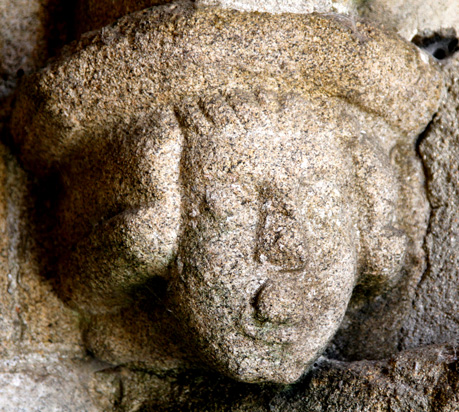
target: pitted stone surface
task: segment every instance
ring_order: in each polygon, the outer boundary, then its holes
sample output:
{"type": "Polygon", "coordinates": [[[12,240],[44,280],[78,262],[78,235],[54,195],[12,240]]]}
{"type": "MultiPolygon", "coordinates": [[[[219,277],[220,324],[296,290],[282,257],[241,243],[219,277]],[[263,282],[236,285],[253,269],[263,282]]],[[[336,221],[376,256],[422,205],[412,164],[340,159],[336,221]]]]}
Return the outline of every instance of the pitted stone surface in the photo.
{"type": "Polygon", "coordinates": [[[420,35],[430,32],[438,32],[444,29],[451,28],[459,29],[459,2],[455,0],[438,0],[434,1],[414,0],[372,0],[360,2],[358,9],[360,15],[376,23],[379,23],[390,29],[394,30],[407,40],[412,40],[415,35],[420,35]]]}
{"type": "Polygon", "coordinates": [[[432,343],[459,342],[459,249],[458,245],[459,227],[459,207],[457,194],[459,190],[459,110],[458,106],[459,94],[459,56],[457,52],[451,59],[445,61],[443,67],[447,80],[447,97],[443,102],[437,114],[425,133],[419,147],[419,151],[424,163],[427,180],[427,193],[432,208],[426,245],[428,267],[417,287],[410,315],[404,322],[403,335],[403,348],[411,348],[432,343]]]}
{"type": "Polygon", "coordinates": [[[355,411],[364,412],[381,411],[402,412],[406,411],[421,412],[429,411],[452,412],[459,408],[459,382],[457,348],[453,345],[439,345],[400,353],[386,360],[375,362],[365,361],[349,363],[332,362],[325,361],[306,379],[295,388],[278,395],[271,402],[266,410],[284,412],[294,411],[335,412],[355,411]]]}
{"type": "Polygon", "coordinates": [[[20,411],[33,412],[45,410],[50,411],[93,411],[100,410],[92,400],[86,385],[91,375],[79,331],[79,315],[64,305],[54,292],[49,282],[40,276],[36,260],[44,257],[37,252],[34,235],[35,230],[29,216],[33,207],[33,197],[29,191],[30,182],[16,160],[4,145],[0,143],[0,231],[1,235],[0,250],[0,346],[0,410],[7,412],[20,411]]]}
{"type": "Polygon", "coordinates": [[[358,303],[419,276],[423,267],[422,245],[428,212],[421,166],[415,155],[414,142],[437,108],[442,91],[442,79],[427,56],[402,40],[368,25],[330,16],[249,13],[178,3],[133,14],[68,48],[60,60],[24,80],[13,117],[12,132],[25,166],[56,189],[45,199],[56,219],[50,223],[48,246],[56,258],[57,287],[62,297],[79,310],[99,317],[129,306],[154,278],[168,285],[160,294],[151,289],[151,299],[167,308],[196,352],[212,366],[234,378],[251,382],[270,381],[285,383],[295,381],[321,353],[341,323],[355,285],[359,291],[353,300],[358,303]]]}
{"type": "Polygon", "coordinates": [[[324,13],[329,12],[345,14],[355,12],[358,2],[351,0],[197,0],[197,4],[219,6],[225,8],[243,11],[253,11],[275,13],[291,13],[306,14],[316,12],[324,13]]]}
{"type": "Polygon", "coordinates": [[[340,362],[331,360],[320,359],[312,371],[298,382],[286,387],[266,385],[243,384],[214,374],[191,371],[174,376],[161,378],[144,372],[121,369],[101,371],[97,379],[101,382],[121,381],[124,395],[118,401],[119,409],[140,408],[135,410],[173,411],[246,412],[346,412],[350,411],[369,412],[378,411],[409,412],[456,412],[459,406],[459,382],[457,348],[451,345],[434,345],[403,352],[381,361],[340,362]]]}
{"type": "Polygon", "coordinates": [[[0,133],[3,133],[4,126],[8,121],[11,110],[11,100],[19,77],[25,73],[30,73],[45,62],[48,55],[46,33],[47,14],[45,9],[50,1],[28,0],[1,0],[0,5],[0,133]]]}
{"type": "MultiPolygon", "coordinates": [[[[19,70],[29,72],[44,62],[46,57],[46,40],[45,36],[46,30],[46,11],[44,8],[47,2],[41,2],[34,0],[5,0],[0,3],[0,11],[2,26],[0,30],[0,69],[3,79],[7,76],[12,76],[19,70]]],[[[0,98],[3,94],[1,88],[0,90],[0,98]]]]}

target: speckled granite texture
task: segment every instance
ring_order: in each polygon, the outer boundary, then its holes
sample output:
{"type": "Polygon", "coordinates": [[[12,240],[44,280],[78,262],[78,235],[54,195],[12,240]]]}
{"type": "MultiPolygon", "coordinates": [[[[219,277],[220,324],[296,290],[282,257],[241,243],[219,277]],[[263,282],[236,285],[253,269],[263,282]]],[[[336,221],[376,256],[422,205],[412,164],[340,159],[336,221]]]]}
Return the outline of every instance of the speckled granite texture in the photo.
{"type": "MultiPolygon", "coordinates": [[[[443,81],[426,54],[395,37],[359,22],[355,25],[334,16],[256,14],[178,3],[135,14],[67,49],[61,60],[23,81],[13,117],[12,132],[25,166],[43,179],[57,178],[50,200],[56,217],[49,254],[56,252],[57,287],[62,298],[84,312],[98,314],[114,312],[135,302],[137,293],[157,278],[169,284],[162,302],[179,320],[179,333],[185,332],[195,352],[213,367],[239,380],[293,383],[322,352],[341,322],[355,286],[352,314],[387,289],[397,286],[409,295],[412,281],[421,273],[428,206],[424,195],[422,170],[414,152],[414,141],[437,109],[443,81]]],[[[377,316],[401,315],[397,304],[377,316]]]]}
{"type": "Polygon", "coordinates": [[[459,288],[457,287],[459,262],[459,210],[457,193],[459,189],[459,136],[458,129],[459,67],[459,58],[457,54],[443,64],[443,70],[447,79],[448,93],[438,113],[426,131],[420,143],[419,150],[424,165],[427,178],[427,191],[432,210],[430,218],[430,229],[426,241],[428,268],[417,287],[413,305],[413,310],[405,322],[403,333],[403,348],[410,348],[433,343],[459,342],[459,288]]]}
{"type": "Polygon", "coordinates": [[[457,178],[457,56],[458,2],[405,0],[358,2],[318,0],[203,0],[181,3],[184,8],[146,10],[101,29],[123,15],[159,2],[155,0],[4,1],[0,5],[0,68],[0,133],[9,147],[1,146],[0,253],[0,410],[11,411],[350,411],[458,411],[457,343],[459,339],[456,206],[457,178]],[[59,58],[29,80],[19,79],[38,68],[65,43],[83,35],[81,41],[66,47],[59,58]],[[436,62],[387,31],[395,32],[443,60],[436,62]],[[20,145],[13,144],[7,122],[13,100],[17,99],[13,133],[20,145]],[[217,3],[227,9],[193,12],[194,7],[217,3]],[[447,80],[439,108],[437,102],[441,76],[447,80]],[[293,381],[305,368],[309,371],[291,385],[268,383],[293,381]],[[340,325],[321,358],[315,357],[340,325]],[[267,11],[275,14],[241,14],[241,10],[267,11]],[[309,11],[326,12],[324,16],[298,16],[309,11]],[[13,95],[18,79],[23,85],[18,99],[13,95]],[[374,22],[362,25],[357,14],[374,22]],[[344,258],[350,271],[335,262],[344,258]],[[353,294],[343,316],[351,288],[353,294]]]}

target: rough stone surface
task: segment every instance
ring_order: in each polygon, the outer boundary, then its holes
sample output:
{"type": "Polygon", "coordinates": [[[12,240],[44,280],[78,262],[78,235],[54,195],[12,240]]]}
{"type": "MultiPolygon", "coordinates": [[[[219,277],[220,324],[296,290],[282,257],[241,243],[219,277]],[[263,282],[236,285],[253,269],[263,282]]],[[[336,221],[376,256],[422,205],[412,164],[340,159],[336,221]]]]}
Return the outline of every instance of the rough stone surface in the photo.
{"type": "Polygon", "coordinates": [[[431,32],[436,32],[443,29],[452,28],[459,30],[459,2],[456,0],[438,0],[434,1],[414,0],[371,0],[362,2],[361,3],[358,10],[358,14],[376,23],[377,22],[390,29],[397,31],[400,35],[408,40],[412,40],[415,35],[431,32]]]}
{"type": "MultiPolygon", "coordinates": [[[[48,193],[40,197],[48,211],[47,255],[55,258],[56,286],[65,301],[100,320],[137,301],[142,294],[157,300],[155,306],[169,308],[156,319],[186,335],[197,354],[218,370],[242,381],[295,382],[321,353],[340,324],[355,286],[348,322],[356,321],[378,295],[394,287],[407,295],[376,313],[385,321],[372,327],[373,347],[383,343],[379,333],[395,330],[393,317],[400,318],[423,266],[423,245],[428,209],[423,189],[423,173],[414,151],[414,141],[437,109],[443,81],[427,55],[397,38],[367,25],[328,15],[278,15],[229,11],[182,2],[136,13],[68,48],[60,61],[24,80],[13,118],[12,132],[25,166],[39,176],[48,193]]],[[[135,361],[88,331],[88,343],[103,359],[135,361]]],[[[145,336],[161,336],[156,332],[147,332],[145,336]]],[[[49,271],[53,259],[44,264],[49,271]]]]}
{"type": "Polygon", "coordinates": [[[40,258],[34,243],[34,230],[29,217],[30,209],[33,205],[29,190],[30,182],[14,158],[2,143],[0,149],[0,230],[1,234],[0,257],[0,410],[5,412],[30,411],[95,411],[100,410],[87,388],[87,381],[92,379],[92,361],[86,357],[80,334],[78,314],[63,305],[51,288],[50,283],[40,276],[36,260],[40,258]]]}
{"type": "Polygon", "coordinates": [[[427,411],[450,412],[457,411],[459,407],[459,363],[457,355],[457,347],[449,346],[435,346],[415,351],[407,351],[383,361],[375,362],[364,361],[351,363],[339,363],[335,361],[324,362],[306,378],[303,384],[299,384],[288,392],[284,392],[276,396],[270,403],[270,411],[341,412],[347,411],[364,412],[381,411],[402,412],[406,411],[419,412],[427,411]]]}
{"type": "MultiPolygon", "coordinates": [[[[35,189],[7,149],[0,145],[0,289],[0,410],[9,411],[311,411],[432,411],[449,412],[459,410],[457,356],[458,331],[457,214],[457,141],[458,57],[442,64],[448,86],[448,95],[422,139],[419,150],[427,177],[427,196],[432,208],[424,248],[426,252],[426,271],[419,280],[419,260],[409,275],[402,276],[407,282],[386,291],[386,282],[367,282],[367,290],[358,286],[341,329],[328,350],[328,354],[342,359],[373,359],[388,356],[397,349],[415,348],[422,344],[453,342],[448,344],[407,351],[380,361],[339,362],[322,358],[312,370],[297,383],[286,387],[238,383],[217,373],[202,370],[203,363],[192,353],[190,335],[177,333],[183,326],[168,298],[169,283],[160,277],[150,278],[116,301],[123,309],[110,311],[100,303],[77,314],[61,304],[53,289],[54,256],[48,254],[34,239],[52,226],[56,208],[54,191],[65,186],[48,175],[35,189]],[[369,287],[375,298],[361,300],[369,287]],[[96,361],[86,356],[85,349],[105,362],[96,361]]],[[[100,27],[131,11],[151,5],[154,1],[102,1],[80,0],[76,14],[72,2],[0,1],[0,35],[2,76],[0,87],[0,125],[2,129],[10,109],[10,96],[23,69],[27,74],[42,65],[47,55],[57,49],[73,26],[77,34],[100,27]]],[[[440,43],[456,36],[450,28],[458,28],[458,1],[373,1],[332,3],[325,1],[240,1],[223,0],[218,3],[224,7],[272,12],[339,11],[352,14],[358,5],[358,13],[397,32],[410,41],[417,34],[416,44],[431,47],[424,41],[433,38],[440,43]]],[[[77,157],[83,170],[117,160],[116,147],[108,149],[109,156],[105,159],[102,146],[76,154],[82,146],[78,143],[61,167],[77,157]]],[[[295,313],[295,307],[287,301],[285,305],[270,305],[260,300],[260,312],[281,320],[284,310],[295,313]]],[[[138,129],[151,124],[141,116],[130,120],[120,130],[127,141],[138,135],[138,129]]],[[[389,168],[389,175],[401,165],[417,177],[414,187],[422,183],[418,160],[413,161],[414,172],[409,165],[413,155],[410,147],[406,159],[389,168]]],[[[275,212],[281,203],[272,202],[263,209],[269,231],[285,218],[275,212]]],[[[138,170],[145,167],[136,151],[128,152],[134,160],[106,170],[118,175],[135,164],[138,170]]],[[[118,41],[124,42],[123,47],[139,46],[133,40],[127,42],[123,32],[104,29],[111,45],[118,41]]],[[[329,20],[338,19],[359,38],[362,27],[355,18],[335,16],[329,20]]],[[[261,237],[266,246],[259,250],[270,253],[280,243],[269,232],[261,237]]],[[[70,114],[76,107],[64,98],[59,110],[70,114]]],[[[67,188],[79,181],[80,188],[87,181],[70,173],[67,188]]],[[[67,52],[67,57],[82,50],[77,44],[67,52]]],[[[186,60],[180,55],[179,64],[166,66],[174,71],[186,60]]],[[[87,72],[97,78],[98,62],[87,72]]],[[[276,296],[274,287],[259,296],[276,296]]],[[[360,37],[356,51],[361,53],[365,43],[360,37]]],[[[249,113],[259,113],[260,107],[251,108],[247,102],[249,113]]],[[[109,131],[110,119],[99,122],[109,131]]],[[[352,115],[359,119],[362,114],[357,108],[352,115]]],[[[136,98],[140,92],[125,88],[136,98]]],[[[235,38],[234,54],[241,47],[235,38]]],[[[327,61],[321,65],[327,69],[334,64],[327,61]]],[[[107,175],[100,169],[91,176],[107,175]]],[[[387,47],[388,55],[400,49],[387,47]]],[[[46,92],[53,95],[52,80],[46,92]]],[[[401,88],[407,77],[392,88],[401,88]]],[[[171,39],[178,34],[171,25],[171,39]]],[[[121,99],[126,107],[135,102],[121,99]]],[[[324,44],[326,36],[322,33],[318,38],[324,44]]],[[[415,103],[423,92],[411,97],[415,103]]],[[[399,149],[394,158],[405,156],[399,149]]],[[[402,110],[412,110],[403,103],[402,110]]],[[[149,179],[139,179],[140,186],[149,179]]],[[[279,246],[280,256],[287,256],[279,246]]],[[[60,74],[64,80],[69,72],[60,74]]]]}
{"type": "Polygon", "coordinates": [[[19,345],[30,347],[40,343],[62,349],[66,347],[70,350],[78,350],[79,344],[78,321],[76,313],[69,310],[62,303],[52,292],[50,284],[39,277],[37,273],[37,263],[33,251],[33,230],[28,224],[27,213],[30,205],[27,192],[28,183],[24,173],[18,166],[16,161],[2,145],[0,148],[1,152],[2,196],[1,200],[2,210],[1,216],[2,238],[2,270],[1,283],[3,292],[0,298],[1,314],[4,320],[1,327],[2,339],[1,353],[6,356],[15,352],[19,345]]]}
{"type": "Polygon", "coordinates": [[[459,381],[457,347],[449,345],[437,345],[401,353],[381,361],[360,361],[351,363],[320,359],[312,371],[298,382],[287,387],[270,385],[243,384],[215,374],[194,370],[172,376],[160,376],[150,373],[123,368],[107,369],[98,373],[97,381],[111,383],[115,389],[119,385],[123,387],[124,396],[111,398],[112,405],[116,404],[115,410],[154,411],[261,412],[371,412],[375,411],[406,412],[456,412],[459,406],[459,381]]]}
{"type": "Polygon", "coordinates": [[[5,412],[37,412],[44,411],[55,412],[78,411],[97,412],[103,410],[101,407],[105,406],[110,398],[110,392],[117,387],[113,385],[104,389],[104,397],[101,401],[96,397],[92,396],[91,385],[94,379],[93,372],[88,361],[74,361],[59,351],[23,354],[9,358],[3,357],[0,366],[0,411],[5,412]]]}
{"type": "Polygon", "coordinates": [[[30,72],[46,59],[45,44],[46,46],[44,23],[44,15],[41,3],[37,0],[2,0],[0,4],[0,115],[0,133],[7,121],[10,111],[11,96],[16,86],[17,79],[21,74],[30,72]]]}
{"type": "Polygon", "coordinates": [[[1,279],[3,292],[0,297],[1,316],[5,319],[2,323],[2,342],[1,351],[4,356],[13,356],[22,350],[34,350],[42,344],[44,350],[60,350],[77,354],[83,351],[78,329],[78,313],[66,308],[53,292],[50,283],[38,275],[38,265],[34,237],[34,228],[30,225],[29,212],[31,205],[29,191],[30,185],[25,174],[6,148],[0,145],[1,154],[3,183],[1,204],[3,209],[2,216],[2,268],[1,279]]]}
{"type": "Polygon", "coordinates": [[[67,9],[57,0],[0,0],[0,99],[4,99],[14,89],[18,77],[25,73],[29,73],[44,65],[49,56],[54,54],[65,39],[65,24],[62,20],[66,17],[67,9]]]}
{"type": "Polygon", "coordinates": [[[457,54],[452,58],[445,61],[443,67],[447,80],[448,93],[433,121],[425,133],[419,147],[419,151],[423,161],[426,173],[428,198],[432,208],[426,244],[428,267],[417,288],[412,312],[405,322],[403,333],[403,348],[411,348],[421,345],[446,342],[459,342],[459,234],[459,206],[458,202],[459,182],[459,124],[458,120],[459,82],[459,55],[457,54]]]}
{"type": "Polygon", "coordinates": [[[263,0],[196,0],[197,4],[217,6],[230,9],[234,9],[244,11],[253,11],[275,13],[291,13],[306,14],[315,12],[326,13],[340,13],[344,14],[355,13],[359,1],[351,0],[263,0]]]}
{"type": "Polygon", "coordinates": [[[43,9],[43,2],[35,0],[4,0],[0,2],[0,13],[2,25],[0,29],[0,72],[3,76],[15,74],[17,70],[21,69],[26,72],[30,72],[46,59],[46,15],[43,9]]]}
{"type": "Polygon", "coordinates": [[[49,56],[54,54],[62,45],[66,38],[66,22],[71,19],[64,19],[65,15],[63,3],[58,0],[0,0],[0,134],[3,134],[3,130],[9,119],[15,89],[18,81],[23,75],[34,71],[44,65],[49,56]]]}

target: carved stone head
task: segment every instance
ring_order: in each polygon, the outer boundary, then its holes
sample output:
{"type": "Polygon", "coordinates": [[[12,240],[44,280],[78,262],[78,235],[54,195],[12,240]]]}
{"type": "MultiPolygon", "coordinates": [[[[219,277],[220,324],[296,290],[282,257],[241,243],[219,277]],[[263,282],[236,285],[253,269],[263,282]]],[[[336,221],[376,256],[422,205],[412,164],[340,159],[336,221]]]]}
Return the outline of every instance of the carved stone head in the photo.
{"type": "Polygon", "coordinates": [[[93,313],[113,311],[130,304],[132,293],[157,276],[168,282],[167,304],[196,351],[212,366],[235,378],[250,382],[294,382],[320,354],[340,325],[356,284],[370,296],[393,286],[404,272],[418,269],[428,209],[424,195],[422,170],[416,157],[414,143],[438,105],[442,81],[426,56],[404,41],[367,25],[332,16],[244,13],[184,4],[160,7],[134,14],[68,48],[61,59],[24,81],[13,118],[13,134],[25,166],[43,179],[57,175],[59,189],[49,196],[57,221],[49,230],[57,257],[56,274],[61,297],[81,310],[93,313]]]}

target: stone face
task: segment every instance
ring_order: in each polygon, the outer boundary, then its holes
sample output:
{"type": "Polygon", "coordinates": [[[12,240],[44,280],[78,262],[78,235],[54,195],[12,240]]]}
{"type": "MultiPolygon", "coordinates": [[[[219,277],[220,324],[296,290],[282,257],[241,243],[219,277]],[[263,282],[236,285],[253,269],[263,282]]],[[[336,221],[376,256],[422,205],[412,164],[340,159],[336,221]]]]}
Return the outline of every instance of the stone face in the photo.
{"type": "MultiPolygon", "coordinates": [[[[55,260],[56,286],[63,299],[97,321],[130,307],[142,294],[166,310],[159,322],[174,324],[196,354],[223,373],[247,382],[272,381],[281,383],[294,382],[321,353],[341,323],[354,287],[353,313],[388,289],[408,287],[420,275],[423,265],[422,243],[425,233],[428,208],[424,194],[422,170],[414,152],[414,141],[437,108],[443,81],[426,55],[398,38],[362,23],[327,15],[276,15],[230,11],[181,2],[133,14],[68,48],[61,59],[23,81],[12,121],[12,133],[25,166],[37,175],[48,192],[39,199],[48,206],[44,243],[55,260]]],[[[89,331],[87,337],[103,359],[105,341],[89,331]]],[[[110,362],[136,359],[111,346],[110,362]]],[[[151,331],[151,346],[162,345],[151,331]]],[[[179,347],[177,357],[187,356],[179,347]]]]}
{"type": "MultiPolygon", "coordinates": [[[[284,64],[285,77],[268,74],[263,80],[275,78],[279,85],[245,86],[252,66],[258,70],[266,56],[245,59],[246,65],[231,77],[224,57],[215,69],[206,63],[194,70],[186,43],[203,46],[188,33],[177,40],[182,25],[160,16],[160,31],[169,23],[170,41],[154,38],[173,51],[158,59],[159,47],[151,53],[156,66],[134,52],[151,26],[141,30],[142,17],[89,36],[67,50],[68,66],[59,61],[22,87],[38,82],[37,93],[22,92],[21,110],[31,105],[30,114],[16,116],[16,131],[26,126],[31,131],[29,153],[22,153],[25,166],[41,177],[35,190],[7,148],[0,146],[0,289],[0,409],[7,411],[195,410],[236,411],[347,411],[400,410],[449,412],[459,410],[457,372],[458,311],[456,237],[458,57],[441,63],[449,88],[438,111],[432,106],[418,119],[422,98],[434,103],[435,97],[423,96],[433,73],[420,80],[420,90],[410,95],[418,68],[377,76],[380,67],[402,67],[404,58],[393,65],[396,42],[372,54],[367,50],[376,44],[361,35],[368,29],[353,18],[335,15],[324,18],[339,35],[329,36],[321,24],[315,25],[317,49],[304,48],[323,62],[302,72],[317,80],[312,89],[289,95],[282,88],[297,66],[284,64]],[[204,172],[218,178],[227,172],[217,160],[224,155],[231,167],[242,159],[223,144],[231,133],[239,133],[253,150],[274,184],[257,186],[258,220],[253,253],[265,267],[291,267],[311,251],[301,235],[300,203],[296,198],[301,189],[289,190],[297,178],[292,150],[298,142],[295,133],[307,124],[314,137],[297,147],[318,147],[314,162],[332,157],[325,182],[352,159],[346,173],[357,177],[340,176],[337,184],[345,194],[354,192],[346,182],[364,182],[358,202],[356,227],[372,228],[384,212],[395,210],[396,222],[410,228],[407,236],[390,236],[381,244],[380,225],[362,235],[357,285],[341,327],[326,354],[343,359],[388,358],[380,361],[341,362],[322,359],[297,383],[288,387],[239,383],[213,372],[204,371],[196,346],[211,365],[237,379],[253,380],[254,361],[240,362],[239,356],[255,352],[224,353],[230,345],[237,350],[239,332],[217,306],[236,307],[247,295],[235,287],[231,274],[220,269],[236,261],[247,275],[243,232],[234,248],[222,247],[222,264],[205,246],[224,235],[212,231],[224,198],[233,199],[232,187],[206,183],[204,172]],[[180,216],[179,235],[169,229],[177,214],[166,216],[161,243],[145,228],[156,214],[149,201],[165,206],[157,191],[144,190],[153,181],[161,181],[156,169],[167,168],[162,188],[190,212],[180,216]],[[175,112],[159,111],[131,78],[143,78],[170,82],[185,90],[171,105],[175,112]],[[427,177],[426,192],[431,207],[425,244],[426,263],[420,250],[427,214],[420,163],[411,146],[417,131],[392,127],[399,105],[402,124],[411,114],[420,131],[434,110],[435,117],[421,137],[418,154],[427,177]],[[194,87],[182,80],[188,76],[198,83],[203,66],[213,78],[219,72],[229,81],[198,100],[185,94],[194,87]],[[351,62],[349,88],[339,96],[320,71],[324,66],[342,81],[342,69],[331,69],[341,61],[351,62]],[[182,263],[206,270],[185,271],[191,296],[178,296],[174,277],[182,263]],[[344,34],[347,26],[356,54],[342,53],[326,46],[344,34]],[[203,308],[204,326],[196,332],[188,314],[209,296],[212,306],[203,308]],[[171,132],[178,120],[180,145],[145,144],[171,132]],[[78,267],[96,268],[89,276],[61,283],[54,273],[75,274],[78,267]],[[371,199],[387,196],[399,203],[369,214],[371,199]],[[180,259],[163,277],[142,273],[146,267],[157,269],[178,255],[180,259]],[[378,93],[371,93],[371,83],[352,89],[359,70],[375,81],[378,93]],[[276,160],[291,171],[286,180],[268,174],[276,160]],[[74,91],[86,87],[96,97],[94,105],[76,99],[74,91]],[[392,92],[370,105],[382,90],[402,90],[406,82],[408,93],[393,99],[392,92]],[[345,148],[341,143],[362,131],[371,136],[345,148]],[[202,273],[211,275],[215,267],[224,280],[212,287],[213,278],[195,279],[202,273]],[[235,342],[210,351],[208,345],[236,335],[235,342]],[[390,356],[398,350],[439,342],[453,342],[442,346],[424,347],[390,356]],[[96,78],[105,60],[111,67],[102,74],[116,79],[113,83],[96,78]],[[121,88],[119,108],[103,99],[121,88]],[[358,90],[370,90],[370,100],[359,109],[358,90]],[[72,312],[56,297],[55,288],[80,311],[72,312]],[[151,70],[176,71],[182,75],[161,78],[151,70]],[[121,217],[104,226],[108,235],[96,231],[112,214],[121,217]],[[272,142],[273,133],[290,145],[279,149],[272,142]],[[398,258],[388,264],[388,253],[370,253],[371,247],[380,252],[386,248],[398,258]],[[125,70],[118,68],[132,57],[141,62],[125,70]],[[79,126],[91,144],[73,138],[79,126]],[[50,113],[35,121],[44,101],[50,113]],[[240,368],[236,373],[223,363],[230,358],[240,368]],[[337,142],[321,143],[321,134],[336,137],[337,142]],[[108,363],[87,359],[85,350],[108,363]],[[388,267],[394,268],[380,278],[374,274],[388,267]],[[180,150],[180,169],[173,166],[180,150]],[[95,180],[100,193],[90,193],[95,180]],[[80,125],[71,124],[81,111],[80,125]],[[105,251],[94,256],[94,247],[105,251]],[[148,242],[156,247],[153,257],[148,242]],[[185,189],[197,194],[183,196],[185,189]],[[76,244],[78,252],[68,252],[76,244]]],[[[55,1],[18,1],[0,3],[2,62],[0,128],[8,117],[10,97],[18,78],[42,65],[55,39],[55,29],[71,20],[56,18],[55,1]]],[[[358,13],[410,38],[456,37],[447,27],[457,27],[457,2],[377,1],[359,3],[358,13]]],[[[259,323],[310,325],[303,313],[327,303],[326,292],[314,303],[304,299],[303,285],[288,273],[260,287],[250,307],[259,323]]],[[[154,4],[150,2],[81,0],[75,18],[77,34],[97,28],[133,10],[154,4]]],[[[356,4],[300,1],[221,1],[220,6],[245,10],[303,13],[313,11],[352,13],[356,4]]],[[[215,46],[229,56],[239,54],[240,23],[234,23],[221,40],[232,47],[215,46]]],[[[255,41],[295,50],[281,62],[298,58],[298,49],[272,35],[269,29],[255,41]]],[[[252,179],[252,165],[242,161],[235,170],[251,174],[237,177],[235,184],[252,179]]],[[[294,370],[285,361],[276,379],[290,379],[294,370]]],[[[270,359],[266,356],[260,380],[272,379],[270,359]]],[[[276,328],[261,333],[257,345],[276,337],[276,328]]],[[[311,216],[342,200],[331,195],[324,209],[311,207],[311,216]]],[[[271,29],[294,41],[293,30],[286,34],[274,23],[271,29]]],[[[247,322],[243,334],[260,333],[247,322]]],[[[249,20],[241,39],[250,26],[259,28],[259,20],[249,20]]],[[[209,57],[191,50],[194,61],[209,57]]],[[[282,338],[294,336],[295,330],[285,328],[282,338]]],[[[394,39],[378,31],[382,43],[394,39]]],[[[306,35],[304,43],[311,44],[313,30],[306,35]]],[[[209,45],[207,55],[219,54],[209,45]]],[[[315,163],[312,174],[322,171],[315,163]]]]}

